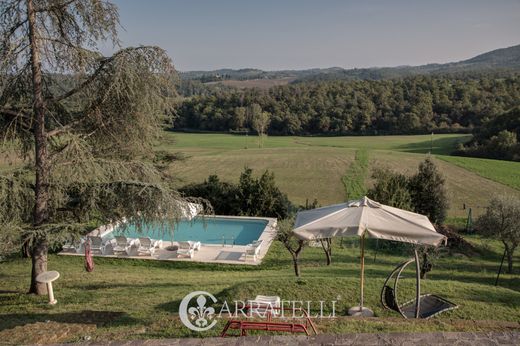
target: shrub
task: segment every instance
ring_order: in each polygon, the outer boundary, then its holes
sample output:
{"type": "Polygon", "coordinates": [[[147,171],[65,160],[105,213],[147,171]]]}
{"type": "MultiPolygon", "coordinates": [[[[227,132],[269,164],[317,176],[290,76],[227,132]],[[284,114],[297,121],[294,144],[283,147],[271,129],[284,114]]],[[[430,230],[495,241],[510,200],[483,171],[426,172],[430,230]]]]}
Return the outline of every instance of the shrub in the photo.
{"type": "Polygon", "coordinates": [[[411,197],[409,189],[409,184],[408,179],[405,175],[386,169],[376,169],[372,176],[376,181],[374,185],[367,193],[368,197],[381,203],[398,208],[408,210],[413,210],[411,197]]]}
{"type": "Polygon", "coordinates": [[[240,214],[240,209],[238,201],[239,191],[237,186],[233,184],[225,182],[221,182],[217,175],[210,175],[203,183],[195,184],[190,184],[178,190],[186,196],[199,197],[204,198],[210,202],[216,215],[236,215],[240,214]]]}
{"type": "Polygon", "coordinates": [[[259,216],[276,217],[282,219],[287,217],[292,206],[286,195],[280,191],[275,182],[274,174],[266,170],[259,179],[254,177],[252,169],[246,167],[242,173],[239,180],[239,185],[220,181],[219,176],[213,175],[209,176],[207,180],[199,184],[190,184],[178,190],[186,196],[193,197],[200,197],[208,200],[211,204],[216,214],[223,215],[236,215],[259,216]]]}
{"type": "Polygon", "coordinates": [[[409,190],[413,207],[415,212],[426,215],[432,223],[441,224],[445,221],[447,215],[448,201],[444,184],[445,180],[439,172],[433,161],[429,157],[421,163],[420,162],[418,173],[410,178],[409,183],[409,190]]]}

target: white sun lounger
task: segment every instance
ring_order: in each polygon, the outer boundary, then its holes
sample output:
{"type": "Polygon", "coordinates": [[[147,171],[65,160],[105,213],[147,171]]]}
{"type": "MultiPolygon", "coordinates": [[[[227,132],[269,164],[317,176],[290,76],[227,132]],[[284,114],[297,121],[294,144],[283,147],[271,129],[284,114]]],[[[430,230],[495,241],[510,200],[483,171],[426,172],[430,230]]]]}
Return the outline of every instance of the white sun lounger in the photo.
{"type": "Polygon", "coordinates": [[[182,256],[186,257],[193,258],[194,254],[194,251],[196,251],[200,250],[201,244],[199,241],[193,242],[195,241],[180,241],[179,243],[178,241],[179,247],[177,251],[177,257],[181,257],[182,256]]]}
{"type": "Polygon", "coordinates": [[[257,295],[254,300],[247,300],[247,306],[249,310],[252,314],[257,314],[261,316],[265,315],[268,312],[272,313],[275,315],[279,314],[280,312],[279,308],[281,307],[281,300],[279,296],[271,296],[257,295]],[[278,309],[272,309],[276,307],[278,309]]]}
{"type": "Polygon", "coordinates": [[[201,246],[201,242],[199,241],[187,241],[187,242],[193,250],[198,251],[199,251],[201,246]]]}
{"type": "Polygon", "coordinates": [[[101,237],[97,236],[89,236],[87,241],[91,242],[90,243],[90,248],[93,254],[97,253],[103,255],[104,255],[105,251],[105,245],[106,245],[104,241],[101,237]]]}
{"type": "Polygon", "coordinates": [[[154,240],[148,237],[139,237],[139,246],[137,250],[138,254],[148,255],[152,256],[154,253],[156,248],[160,248],[161,244],[162,244],[162,240],[154,240]]]}
{"type": "Polygon", "coordinates": [[[83,247],[85,240],[86,239],[82,238],[77,240],[68,242],[62,245],[62,251],[72,253],[80,253],[83,251],[83,247]]]}
{"type": "Polygon", "coordinates": [[[117,255],[120,254],[124,254],[128,255],[133,241],[129,241],[125,236],[115,236],[114,238],[116,243],[114,247],[113,248],[113,253],[117,255]]]}
{"type": "Polygon", "coordinates": [[[245,251],[245,261],[247,261],[247,257],[249,256],[253,256],[253,261],[257,262],[256,261],[262,246],[263,240],[257,240],[252,243],[247,245],[247,247],[245,251]]]}

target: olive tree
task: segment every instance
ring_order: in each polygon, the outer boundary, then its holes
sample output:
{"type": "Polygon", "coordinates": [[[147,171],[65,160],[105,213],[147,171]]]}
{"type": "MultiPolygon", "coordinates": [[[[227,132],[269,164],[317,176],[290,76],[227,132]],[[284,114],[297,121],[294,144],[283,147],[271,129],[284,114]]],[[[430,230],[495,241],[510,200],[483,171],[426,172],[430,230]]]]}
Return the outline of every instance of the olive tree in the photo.
{"type": "Polygon", "coordinates": [[[9,246],[0,250],[6,251],[23,243],[32,259],[31,293],[46,294],[45,285],[37,283],[35,277],[47,269],[48,247],[84,232],[87,224],[108,222],[125,218],[140,225],[154,218],[168,223],[181,216],[184,202],[173,189],[169,187],[163,174],[153,163],[153,142],[158,136],[172,105],[175,92],[172,88],[175,72],[170,59],[162,49],[154,47],[125,48],[108,57],[102,56],[97,47],[98,42],[107,41],[117,46],[118,12],[116,6],[106,1],[90,0],[5,0],[0,3],[0,137],[4,149],[17,154],[26,163],[0,174],[0,243],[9,246]]]}
{"type": "Polygon", "coordinates": [[[294,269],[296,277],[300,277],[299,256],[301,252],[304,248],[307,243],[303,240],[297,238],[292,231],[292,227],[294,222],[294,218],[290,218],[284,219],[278,222],[276,239],[282,243],[284,247],[288,250],[291,255],[294,269]]]}
{"type": "Polygon", "coordinates": [[[484,214],[479,217],[477,221],[477,230],[484,235],[493,237],[501,240],[504,245],[508,264],[508,273],[513,273],[513,258],[514,252],[520,243],[520,200],[512,196],[503,195],[494,197],[489,203],[484,214]]]}

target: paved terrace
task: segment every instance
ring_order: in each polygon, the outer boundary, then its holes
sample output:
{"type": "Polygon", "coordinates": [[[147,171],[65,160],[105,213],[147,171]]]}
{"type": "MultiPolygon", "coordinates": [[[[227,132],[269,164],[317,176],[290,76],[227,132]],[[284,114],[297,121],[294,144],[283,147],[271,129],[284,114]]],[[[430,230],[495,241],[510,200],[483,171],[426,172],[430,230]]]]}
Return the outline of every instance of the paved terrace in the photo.
{"type": "Polygon", "coordinates": [[[188,345],[192,346],[207,345],[215,346],[220,345],[313,345],[393,345],[448,345],[452,346],[459,345],[477,346],[484,345],[520,345],[520,332],[485,332],[480,333],[458,332],[437,332],[435,333],[390,333],[368,334],[363,333],[353,334],[326,334],[309,337],[301,336],[255,336],[231,338],[179,339],[157,339],[125,341],[108,341],[100,343],[80,343],[80,345],[139,346],[188,345]]]}
{"type": "MultiPolygon", "coordinates": [[[[250,265],[257,265],[261,264],[263,259],[267,253],[269,248],[276,236],[276,219],[270,218],[264,218],[269,220],[269,222],[259,239],[263,242],[255,262],[252,256],[245,257],[247,246],[235,245],[222,245],[202,244],[200,250],[194,252],[193,258],[181,257],[177,257],[176,251],[169,251],[165,248],[171,245],[179,245],[175,242],[163,241],[161,247],[155,250],[154,256],[137,254],[137,246],[132,246],[128,255],[120,255],[108,254],[102,255],[98,254],[94,254],[95,257],[122,258],[171,261],[181,261],[196,262],[250,265]]],[[[69,252],[63,251],[58,254],[63,255],[84,256],[83,249],[78,252],[69,252]]],[[[92,235],[102,234],[103,228],[97,233],[92,235]]]]}

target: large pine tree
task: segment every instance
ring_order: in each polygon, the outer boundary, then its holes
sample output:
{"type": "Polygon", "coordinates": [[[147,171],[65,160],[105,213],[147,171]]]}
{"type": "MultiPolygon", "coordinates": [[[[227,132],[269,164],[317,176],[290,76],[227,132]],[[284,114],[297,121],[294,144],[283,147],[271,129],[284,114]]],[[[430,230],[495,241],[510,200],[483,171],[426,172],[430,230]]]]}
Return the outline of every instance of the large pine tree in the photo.
{"type": "Polygon", "coordinates": [[[97,43],[107,40],[117,46],[118,11],[112,3],[98,0],[7,0],[0,3],[0,136],[5,149],[25,160],[25,165],[0,173],[0,222],[2,251],[9,251],[23,243],[32,259],[31,293],[44,294],[46,286],[36,283],[35,277],[46,270],[48,247],[54,243],[81,234],[90,222],[100,223],[126,218],[139,224],[154,219],[170,221],[181,216],[184,203],[168,185],[160,170],[152,164],[152,144],[159,134],[175,95],[172,82],[175,72],[168,56],[158,47],[125,48],[109,57],[101,56],[97,43]]]}

